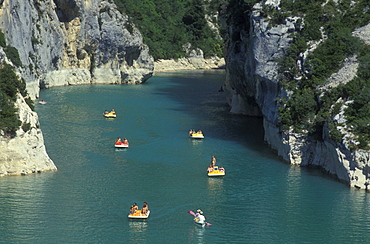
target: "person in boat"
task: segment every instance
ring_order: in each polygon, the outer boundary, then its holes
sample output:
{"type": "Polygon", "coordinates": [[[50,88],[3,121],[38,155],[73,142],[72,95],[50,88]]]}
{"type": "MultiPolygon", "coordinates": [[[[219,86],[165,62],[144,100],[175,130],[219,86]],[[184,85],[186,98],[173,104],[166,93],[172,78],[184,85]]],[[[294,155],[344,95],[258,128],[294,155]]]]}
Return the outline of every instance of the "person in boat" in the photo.
{"type": "Polygon", "coordinates": [[[212,167],[216,165],[216,159],[214,155],[212,155],[211,162],[212,167]]]}
{"type": "Polygon", "coordinates": [[[109,113],[106,109],[104,112],[104,114],[108,114],[109,113]]]}
{"type": "Polygon", "coordinates": [[[207,169],[208,174],[209,173],[213,171],[214,169],[212,165],[212,163],[207,169]]]}
{"type": "Polygon", "coordinates": [[[220,166],[219,169],[219,171],[224,171],[224,170],[223,166],[220,166]]]}
{"type": "Polygon", "coordinates": [[[195,133],[195,131],[194,130],[190,129],[189,134],[189,136],[193,136],[191,135],[195,133]]]}
{"type": "Polygon", "coordinates": [[[148,212],[148,206],[147,202],[144,202],[141,212],[143,214],[147,214],[148,212]]]}
{"type": "Polygon", "coordinates": [[[203,224],[207,221],[206,220],[205,216],[204,216],[202,211],[200,211],[196,217],[198,220],[197,222],[201,224],[203,224]]]}
{"type": "Polygon", "coordinates": [[[198,133],[199,134],[203,134],[201,130],[198,130],[197,134],[198,133]]]}
{"type": "Polygon", "coordinates": [[[121,143],[121,138],[119,137],[118,136],[115,142],[115,144],[117,144],[121,143]]]}
{"type": "Polygon", "coordinates": [[[123,140],[123,143],[128,144],[128,141],[125,137],[123,140]]]}
{"type": "Polygon", "coordinates": [[[138,210],[138,207],[136,202],[134,202],[130,209],[130,213],[133,214],[137,211],[135,210],[138,210]]]}

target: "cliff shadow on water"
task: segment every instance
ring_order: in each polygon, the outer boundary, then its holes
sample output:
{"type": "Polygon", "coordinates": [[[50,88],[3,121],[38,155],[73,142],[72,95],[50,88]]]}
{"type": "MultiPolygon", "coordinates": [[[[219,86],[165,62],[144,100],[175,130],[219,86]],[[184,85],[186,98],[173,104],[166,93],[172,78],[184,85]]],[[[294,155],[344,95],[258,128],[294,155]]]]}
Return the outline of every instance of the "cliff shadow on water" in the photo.
{"type": "Polygon", "coordinates": [[[157,89],[158,93],[166,96],[180,104],[180,108],[174,109],[189,114],[195,121],[193,127],[185,129],[201,129],[207,138],[211,137],[218,140],[233,141],[253,150],[260,151],[269,155],[277,158],[264,142],[264,138],[263,119],[261,118],[232,114],[230,112],[230,108],[226,100],[225,93],[220,90],[224,83],[225,75],[225,70],[199,70],[195,71],[169,72],[156,74],[155,77],[167,77],[173,85],[166,87],[161,87],[157,89]]]}

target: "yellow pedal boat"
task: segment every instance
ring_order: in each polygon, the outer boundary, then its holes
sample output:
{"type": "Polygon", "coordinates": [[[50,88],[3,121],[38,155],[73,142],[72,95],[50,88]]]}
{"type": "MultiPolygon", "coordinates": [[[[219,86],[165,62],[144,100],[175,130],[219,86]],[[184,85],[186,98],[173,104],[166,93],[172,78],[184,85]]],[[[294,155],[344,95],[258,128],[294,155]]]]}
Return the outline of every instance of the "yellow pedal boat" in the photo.
{"type": "Polygon", "coordinates": [[[224,168],[219,168],[218,166],[214,166],[212,171],[210,172],[208,172],[208,176],[212,177],[219,176],[225,176],[225,172],[226,173],[224,168]]]}
{"type": "Polygon", "coordinates": [[[103,115],[107,118],[116,118],[116,112],[113,110],[109,112],[107,111],[105,111],[103,115]]]}
{"type": "Polygon", "coordinates": [[[150,210],[148,210],[146,214],[142,213],[142,211],[140,210],[136,210],[135,213],[130,213],[128,216],[128,218],[135,219],[146,219],[148,218],[150,214],[150,210]]]}
{"type": "Polygon", "coordinates": [[[196,139],[204,139],[204,137],[203,133],[194,133],[190,135],[191,138],[196,139]]]}

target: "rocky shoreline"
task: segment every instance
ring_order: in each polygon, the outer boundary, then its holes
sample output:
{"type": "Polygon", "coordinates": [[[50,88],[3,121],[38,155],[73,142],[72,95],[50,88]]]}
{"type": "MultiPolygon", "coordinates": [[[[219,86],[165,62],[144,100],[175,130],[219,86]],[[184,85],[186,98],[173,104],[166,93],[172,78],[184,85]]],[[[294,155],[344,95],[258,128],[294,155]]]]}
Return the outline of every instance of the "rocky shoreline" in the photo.
{"type": "Polygon", "coordinates": [[[155,61],[154,66],[154,73],[159,72],[163,72],[180,71],[187,70],[210,69],[225,69],[225,59],[216,57],[206,59],[204,58],[193,57],[189,57],[187,58],[183,58],[175,60],[174,59],[166,60],[162,59],[155,61]]]}

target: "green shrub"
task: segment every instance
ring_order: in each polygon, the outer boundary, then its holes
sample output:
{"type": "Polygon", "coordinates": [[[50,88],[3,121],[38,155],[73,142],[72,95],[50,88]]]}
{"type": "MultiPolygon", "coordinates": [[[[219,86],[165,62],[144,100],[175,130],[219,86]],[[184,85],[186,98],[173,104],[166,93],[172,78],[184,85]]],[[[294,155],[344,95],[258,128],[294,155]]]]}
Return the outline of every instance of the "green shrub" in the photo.
{"type": "Polygon", "coordinates": [[[15,66],[20,67],[22,66],[22,63],[20,59],[18,51],[15,47],[7,46],[4,50],[8,58],[12,61],[15,66]]]}
{"type": "Polygon", "coordinates": [[[33,100],[29,97],[27,97],[26,96],[25,101],[28,105],[33,112],[34,110],[35,109],[33,100]]]}
{"type": "MultiPolygon", "coordinates": [[[[21,125],[21,121],[18,119],[17,110],[14,105],[16,98],[17,93],[20,92],[23,96],[27,96],[26,87],[24,80],[19,80],[15,72],[13,67],[5,63],[0,65],[0,130],[4,131],[7,136],[14,136],[15,132],[21,125]]],[[[30,98],[26,98],[26,102],[30,105],[31,109],[33,109],[33,103],[30,98]]]]}
{"type": "Polygon", "coordinates": [[[2,47],[6,47],[6,41],[4,33],[0,30],[0,46],[2,47]]]}
{"type": "Polygon", "coordinates": [[[344,87],[349,87],[348,96],[349,99],[353,100],[353,103],[350,103],[348,107],[345,111],[345,114],[349,125],[353,127],[353,131],[359,138],[360,143],[359,147],[365,149],[370,141],[370,80],[362,80],[359,78],[349,83],[344,87]]]}
{"type": "Polygon", "coordinates": [[[22,128],[24,132],[26,132],[30,130],[31,128],[31,124],[29,123],[23,123],[22,128]]]}
{"type": "Polygon", "coordinates": [[[329,135],[332,140],[338,143],[340,143],[342,141],[343,135],[341,133],[336,127],[334,123],[335,122],[331,122],[328,124],[329,130],[329,135]]]}
{"type": "Polygon", "coordinates": [[[6,94],[4,94],[0,89],[0,130],[3,130],[6,135],[10,136],[14,136],[15,132],[19,127],[21,123],[18,118],[17,114],[17,110],[14,105],[14,102],[10,101],[7,98],[6,94]]]}

